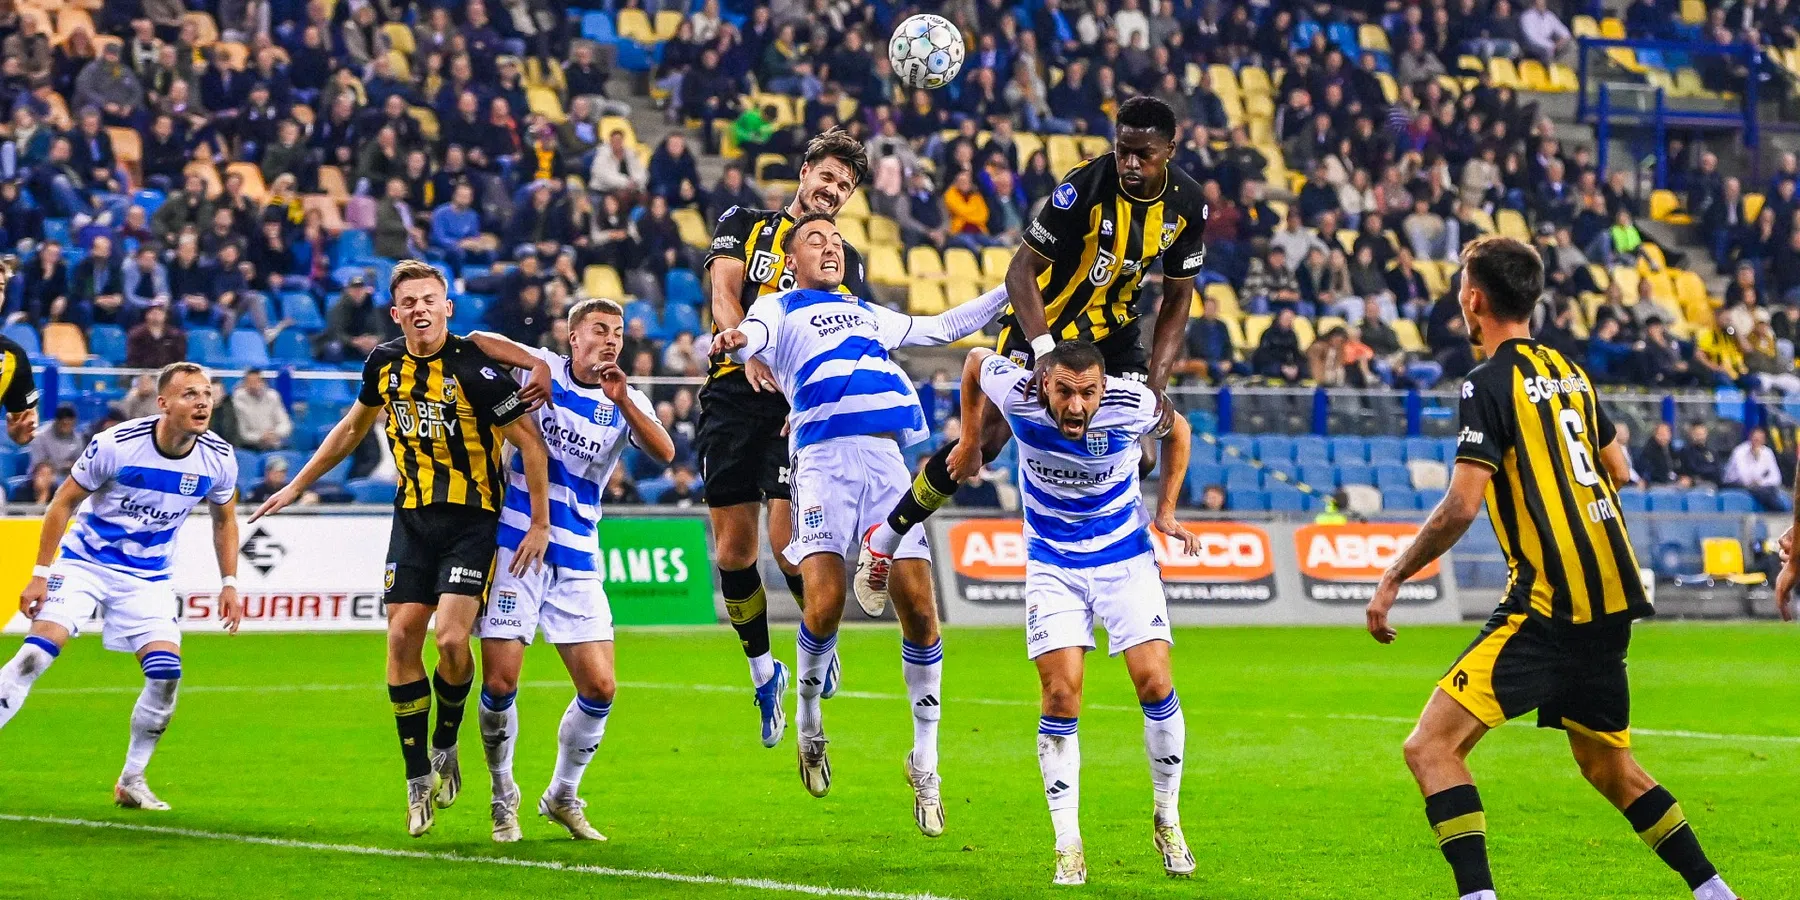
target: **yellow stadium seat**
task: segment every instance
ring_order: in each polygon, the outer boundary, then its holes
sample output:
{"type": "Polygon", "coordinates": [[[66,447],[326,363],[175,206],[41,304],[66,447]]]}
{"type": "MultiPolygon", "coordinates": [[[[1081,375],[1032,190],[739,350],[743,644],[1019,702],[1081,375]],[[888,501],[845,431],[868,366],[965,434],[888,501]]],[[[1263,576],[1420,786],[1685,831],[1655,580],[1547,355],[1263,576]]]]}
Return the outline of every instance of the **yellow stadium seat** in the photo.
{"type": "Polygon", "coordinates": [[[1746,222],[1754,222],[1760,215],[1766,201],[1765,195],[1758,193],[1746,193],[1743,198],[1743,206],[1744,218],[1746,222]]]}
{"type": "Polygon", "coordinates": [[[1296,317],[1293,324],[1293,329],[1300,348],[1303,352],[1316,340],[1316,336],[1312,320],[1304,317],[1296,317]]]}
{"type": "Polygon", "coordinates": [[[434,111],[427,107],[416,106],[407,108],[409,116],[415,120],[419,126],[421,134],[427,141],[435,142],[438,138],[440,131],[439,123],[434,111]]]}
{"type": "Polygon", "coordinates": [[[44,328],[42,336],[42,348],[44,355],[54,358],[67,366],[76,367],[85,365],[88,358],[88,352],[85,340],[79,326],[64,322],[48,323],[44,328]]]}
{"type": "Polygon", "coordinates": [[[1623,266],[1614,266],[1610,271],[1612,282],[1618,285],[1625,305],[1634,305],[1638,295],[1638,284],[1641,277],[1635,268],[1623,266]]]}
{"type": "Polygon", "coordinates": [[[836,226],[844,242],[850,246],[862,251],[871,246],[866,226],[866,220],[850,217],[840,216],[836,221],[836,226]]]}
{"type": "Polygon", "coordinates": [[[596,127],[596,132],[603,140],[609,138],[614,131],[622,131],[627,145],[633,145],[640,143],[630,118],[618,116],[602,116],[596,127]]]}
{"type": "Polygon", "coordinates": [[[226,175],[237,174],[242,180],[244,194],[260,203],[267,197],[268,191],[263,179],[260,167],[254,163],[238,161],[227,164],[226,175]]]}
{"type": "Polygon", "coordinates": [[[981,261],[985,284],[998,285],[1004,282],[1006,272],[1010,267],[1015,251],[1000,247],[989,247],[984,249],[981,255],[981,261]]]}
{"type": "Polygon", "coordinates": [[[1113,150],[1111,141],[1101,136],[1089,135],[1077,139],[1080,157],[1084,160],[1098,158],[1113,150]]]}
{"type": "Polygon", "coordinates": [[[1252,121],[1272,121],[1275,111],[1274,103],[1271,97],[1265,94],[1247,94],[1242,97],[1244,114],[1252,121]]]}
{"type": "Polygon", "coordinates": [[[1448,283],[1441,268],[1433,261],[1415,261],[1415,268],[1429,293],[1434,296],[1443,295],[1448,289],[1448,283]]]}
{"type": "Polygon", "coordinates": [[[1387,34],[1379,25],[1372,23],[1365,23],[1359,27],[1358,40],[1361,49],[1365,51],[1375,51],[1392,54],[1392,50],[1387,34]]]}
{"type": "Polygon", "coordinates": [[[1660,246],[1650,241],[1645,241],[1640,248],[1641,257],[1638,263],[1639,273],[1646,273],[1668,269],[1667,261],[1660,246]]]}
{"type": "Polygon", "coordinates": [[[1607,269],[1602,265],[1595,263],[1590,263],[1587,267],[1590,276],[1599,290],[1604,291],[1611,287],[1611,276],[1607,269]]]}
{"type": "Polygon", "coordinates": [[[1456,78],[1448,75],[1439,75],[1436,82],[1452,97],[1460,97],[1464,89],[1462,82],[1456,78]]]}
{"type": "Polygon", "coordinates": [[[1377,71],[1376,77],[1385,98],[1390,104],[1398,101],[1398,87],[1395,78],[1388,73],[1377,71]]]}
{"type": "Polygon", "coordinates": [[[658,12],[654,21],[654,35],[658,43],[674,38],[685,16],[681,11],[672,9],[663,9],[658,12]]]}
{"type": "Polygon", "coordinates": [[[1707,289],[1703,278],[1696,272],[1684,269],[1673,269],[1671,273],[1677,301],[1685,308],[1692,304],[1695,305],[1708,303],[1707,289]]]}
{"type": "Polygon", "coordinates": [[[1228,126],[1234,128],[1243,126],[1247,120],[1245,105],[1242,98],[1237,95],[1220,95],[1218,99],[1226,116],[1228,126]]]}
{"type": "Polygon", "coordinates": [[[851,194],[840,211],[838,215],[865,219],[873,215],[868,199],[866,191],[859,189],[851,194]]]}
{"type": "Polygon", "coordinates": [[[1019,132],[1014,135],[1014,142],[1018,157],[1019,166],[1022,172],[1036,152],[1044,149],[1043,140],[1035,134],[1027,132],[1019,132]]]}
{"type": "Polygon", "coordinates": [[[1060,179],[1081,162],[1080,147],[1072,136],[1064,135],[1050,135],[1046,142],[1049,158],[1050,171],[1060,179]]]}
{"type": "Polygon", "coordinates": [[[1494,84],[1499,87],[1506,87],[1518,89],[1523,86],[1518,72],[1510,59],[1497,56],[1490,59],[1487,70],[1494,84]]]}
{"type": "Polygon", "coordinates": [[[1207,73],[1210,78],[1212,91],[1216,94],[1223,95],[1227,94],[1236,95],[1243,93],[1237,76],[1230,66],[1220,63],[1214,63],[1208,66],[1207,73]]]}
{"type": "Polygon", "coordinates": [[[873,284],[887,286],[903,286],[909,284],[909,279],[896,247],[889,245],[877,245],[868,250],[864,255],[867,267],[867,280],[873,284]]]}
{"type": "Polygon", "coordinates": [[[1575,37],[1600,37],[1600,29],[1594,18],[1589,15],[1578,15],[1573,17],[1570,24],[1570,30],[1575,37]]]}
{"type": "Polygon", "coordinates": [[[1531,239],[1530,231],[1522,215],[1517,211],[1510,209],[1501,209],[1494,216],[1495,224],[1500,235],[1529,243],[1531,239]]]}
{"type": "Polygon", "coordinates": [[[762,153],[757,156],[754,165],[754,174],[758,181],[763,181],[765,171],[772,166],[788,164],[788,158],[782,154],[774,153],[762,153]]]}
{"type": "Polygon", "coordinates": [[[909,283],[907,304],[909,315],[937,315],[948,309],[943,283],[938,281],[928,281],[914,280],[909,283]]]}
{"type": "Polygon", "coordinates": [[[413,32],[409,27],[402,23],[389,23],[381,27],[383,32],[387,39],[391,49],[407,55],[414,54],[416,47],[413,32]]]}
{"type": "Polygon", "coordinates": [[[1485,209],[1473,208],[1465,211],[1466,218],[1481,229],[1484,234],[1492,234],[1497,233],[1498,229],[1493,217],[1485,209]]]}
{"type": "Polygon", "coordinates": [[[1271,315],[1247,315],[1243,321],[1243,336],[1245,340],[1242,346],[1248,349],[1254,349],[1260,342],[1262,336],[1274,319],[1271,315]]]}
{"type": "Polygon", "coordinates": [[[871,216],[866,223],[866,229],[868,233],[868,240],[871,247],[883,246],[898,247],[901,243],[901,236],[899,228],[895,221],[884,216],[871,216]]]}
{"type": "Polygon", "coordinates": [[[671,211],[670,215],[676,226],[683,243],[695,248],[705,248],[710,245],[711,239],[705,221],[698,211],[690,207],[683,207],[671,211]]]}
{"type": "Polygon", "coordinates": [[[1236,317],[1224,317],[1222,320],[1225,324],[1232,341],[1235,358],[1241,358],[1249,346],[1244,335],[1242,316],[1236,317]]]}
{"type": "Polygon", "coordinates": [[[1334,236],[1339,245],[1347,255],[1354,253],[1354,248],[1355,242],[1358,236],[1358,232],[1351,229],[1339,229],[1334,236]]]}
{"type": "Polygon", "coordinates": [[[1427,348],[1414,321],[1405,317],[1401,317],[1394,320],[1390,325],[1402,350],[1408,352],[1426,352],[1427,348]]]}
{"type": "Polygon", "coordinates": [[[590,265],[583,272],[583,290],[590,297],[608,298],[616,300],[626,295],[618,272],[609,265],[590,265]]]}
{"type": "Polygon", "coordinates": [[[1600,35],[1605,38],[1619,40],[1626,39],[1626,31],[1622,20],[1614,17],[1605,17],[1600,22],[1600,35]]]}
{"type": "Polygon", "coordinates": [[[1548,92],[1554,90],[1549,74],[1542,63],[1534,59],[1525,59],[1518,64],[1517,71],[1521,86],[1527,91],[1548,92]]]}
{"type": "Polygon", "coordinates": [[[1642,281],[1650,284],[1651,296],[1661,306],[1665,301],[1672,308],[1676,308],[1677,297],[1673,277],[1667,270],[1640,275],[1642,281]]]}
{"type": "Polygon", "coordinates": [[[1680,7],[1680,18],[1683,23],[1696,25],[1705,23],[1707,17],[1707,11],[1705,3],[1700,0],[1682,0],[1680,7]]]}
{"type": "Polygon", "coordinates": [[[1237,74],[1242,94],[1250,96],[1270,97],[1273,91],[1271,80],[1266,70],[1259,66],[1249,65],[1242,68],[1237,74]]]}
{"type": "MultiPolygon", "coordinates": [[[[199,47],[210,45],[219,39],[219,32],[214,19],[208,12],[192,11],[182,15],[182,20],[184,24],[192,22],[196,29],[196,38],[195,45],[199,47]]],[[[63,10],[59,15],[59,31],[63,26],[61,20],[63,16],[70,15],[75,10],[63,10]]]]}
{"type": "Polygon", "coordinates": [[[980,296],[983,292],[978,280],[960,279],[952,278],[944,283],[945,301],[948,307],[961,304],[980,296]]]}
{"type": "Polygon", "coordinates": [[[984,277],[979,260],[973,252],[965,248],[958,247],[947,249],[943,254],[943,258],[946,277],[952,281],[963,281],[980,282],[984,277]]]}
{"type": "Polygon", "coordinates": [[[628,38],[642,44],[656,44],[655,31],[648,16],[644,10],[637,8],[625,8],[618,11],[615,30],[618,37],[628,38]]]}
{"type": "Polygon", "coordinates": [[[1579,78],[1574,69],[1560,63],[1553,63],[1549,68],[1549,72],[1554,91],[1560,93],[1573,93],[1579,91],[1579,78]]]}
{"type": "Polygon", "coordinates": [[[907,271],[912,278],[942,279],[946,274],[941,257],[935,248],[928,246],[919,246],[909,249],[907,256],[907,271]]]}
{"type": "Polygon", "coordinates": [[[1457,58],[1456,71],[1463,73],[1471,73],[1483,71],[1487,68],[1480,57],[1469,54],[1462,54],[1457,58]]]}
{"type": "Polygon", "coordinates": [[[540,87],[531,87],[526,90],[528,105],[531,112],[542,115],[554,123],[560,124],[567,119],[558,96],[554,90],[540,87]]]}

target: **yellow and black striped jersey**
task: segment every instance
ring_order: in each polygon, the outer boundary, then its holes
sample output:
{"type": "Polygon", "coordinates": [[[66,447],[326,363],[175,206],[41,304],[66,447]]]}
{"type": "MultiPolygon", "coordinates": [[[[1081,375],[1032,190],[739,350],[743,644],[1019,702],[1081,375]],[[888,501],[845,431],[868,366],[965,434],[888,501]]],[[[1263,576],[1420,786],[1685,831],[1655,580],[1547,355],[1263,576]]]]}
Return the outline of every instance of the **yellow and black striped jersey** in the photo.
{"type": "Polygon", "coordinates": [[[28,354],[21,345],[9,338],[0,335],[0,405],[8,415],[25,412],[37,406],[39,395],[34,379],[28,354]]]}
{"type": "MultiPolygon", "coordinates": [[[[1149,200],[1134,198],[1120,185],[1115,153],[1108,153],[1074,168],[1050,195],[1024,234],[1024,244],[1053,264],[1038,277],[1050,334],[1057,339],[1099,340],[1136,320],[1138,294],[1146,271],[1161,257],[1165,278],[1194,278],[1204,264],[1203,232],[1207,211],[1199,184],[1182,169],[1169,165],[1163,191],[1149,200]]],[[[1002,323],[1017,325],[1010,306],[1002,323]]]]}
{"type": "Polygon", "coordinates": [[[418,508],[436,504],[465,505],[498,512],[504,498],[505,478],[501,469],[502,427],[528,412],[518,393],[518,384],[470,341],[451,333],[442,348],[429,358],[410,355],[402,337],[377,346],[365,364],[359,402],[370,407],[387,407],[387,435],[400,477],[396,505],[401,508],[418,508]]]}
{"type": "Polygon", "coordinates": [[[1557,351],[1530,339],[1505,341],[1492,358],[1476,367],[1462,386],[1457,461],[1487,466],[1495,472],[1485,494],[1489,517],[1510,569],[1506,603],[1532,615],[1573,625],[1638,618],[1652,613],[1614,486],[1599,462],[1599,451],[1613,443],[1617,432],[1605,414],[1585,373],[1557,351]]]}
{"type": "MultiPolygon", "coordinates": [[[[761,296],[794,288],[794,281],[781,248],[782,240],[795,221],[786,210],[767,210],[733,206],[721,215],[716,225],[710,251],[703,268],[709,268],[714,259],[732,259],[745,264],[744,286],[738,298],[745,312],[761,296]]],[[[866,266],[858,251],[847,241],[844,246],[845,276],[839,291],[863,298],[872,297],[865,279],[866,266]]],[[[712,359],[709,377],[714,379],[742,370],[742,366],[725,355],[712,359]]]]}

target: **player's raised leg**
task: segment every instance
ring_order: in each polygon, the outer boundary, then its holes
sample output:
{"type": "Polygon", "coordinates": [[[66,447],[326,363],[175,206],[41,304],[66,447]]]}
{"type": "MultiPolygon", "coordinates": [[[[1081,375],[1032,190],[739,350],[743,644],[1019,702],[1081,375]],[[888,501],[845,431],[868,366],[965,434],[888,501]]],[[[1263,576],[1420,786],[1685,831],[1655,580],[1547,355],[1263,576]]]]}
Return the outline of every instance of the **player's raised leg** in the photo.
{"type": "Polygon", "coordinates": [[[823,797],[829,792],[831,779],[820,701],[836,691],[837,637],[845,602],[846,576],[844,559],[834,553],[812,553],[799,563],[806,586],[806,607],[797,640],[797,696],[795,721],[798,732],[799,771],[804,785],[814,797],[823,797]]]}
{"type": "Polygon", "coordinates": [[[175,708],[178,687],[182,672],[179,645],[168,641],[152,641],[139,648],[136,654],[145,678],[145,684],[134,706],[130,721],[130,738],[125,763],[114,791],[115,803],[121,807],[151,810],[169,810],[169,805],[155,796],[146,783],[145,772],[157,744],[169,725],[175,708]]]}
{"type": "Polygon", "coordinates": [[[1041,713],[1038,730],[1037,753],[1055,838],[1055,872],[1052,883],[1060,885],[1079,885],[1085,883],[1087,873],[1079,823],[1080,752],[1078,734],[1078,719],[1082,695],[1084,647],[1071,646],[1045,652],[1035,658],[1041,686],[1041,713]]]}
{"type": "Polygon", "coordinates": [[[55,661],[70,637],[70,631],[55,622],[34,622],[20,649],[0,670],[0,728],[4,728],[21,709],[33,685],[55,661]]]}
{"type": "Polygon", "coordinates": [[[540,800],[539,813],[562,825],[573,839],[602,841],[607,839],[589,824],[583,811],[587,803],[578,796],[580,782],[602,740],[615,693],[613,641],[608,639],[556,645],[576,687],[576,694],[565,711],[558,732],[558,750],[552,784],[540,800]]]}
{"type": "Polygon", "coordinates": [[[1737,896],[1726,884],[1703,850],[1677,799],[1639,765],[1619,734],[1593,732],[1579,728],[1570,728],[1568,737],[1571,750],[1584,776],[1603,796],[1624,814],[1633,829],[1664,863],[1682,877],[1697,900],[1737,900],[1737,896]]]}
{"type": "Polygon", "coordinates": [[[482,736],[484,755],[490,772],[492,835],[496,842],[516,842],[523,837],[517,818],[522,796],[512,772],[518,735],[517,692],[525,645],[520,639],[488,637],[484,635],[481,641],[482,661],[482,686],[479,699],[478,722],[482,736]]]}
{"type": "Polygon", "coordinates": [[[1427,819],[1441,851],[1453,872],[1460,900],[1497,900],[1486,847],[1486,820],[1480,797],[1465,759],[1490,728],[1442,689],[1434,691],[1416,726],[1403,745],[1405,760],[1425,798],[1427,819]]]}
{"type": "Polygon", "coordinates": [[[1153,639],[1135,645],[1122,652],[1144,715],[1144,743],[1150,766],[1153,791],[1153,841],[1162,858],[1165,871],[1171,876],[1189,876],[1197,867],[1180,828],[1179,799],[1185,749],[1185,721],[1170,671],[1170,644],[1163,640],[1153,639]]]}
{"type": "Polygon", "coordinates": [[[906,762],[907,775],[915,796],[915,820],[922,833],[933,838],[942,834],[946,825],[938,766],[938,737],[943,708],[943,649],[928,558],[906,558],[896,561],[892,575],[894,609],[902,631],[902,667],[914,729],[914,741],[906,762]]]}

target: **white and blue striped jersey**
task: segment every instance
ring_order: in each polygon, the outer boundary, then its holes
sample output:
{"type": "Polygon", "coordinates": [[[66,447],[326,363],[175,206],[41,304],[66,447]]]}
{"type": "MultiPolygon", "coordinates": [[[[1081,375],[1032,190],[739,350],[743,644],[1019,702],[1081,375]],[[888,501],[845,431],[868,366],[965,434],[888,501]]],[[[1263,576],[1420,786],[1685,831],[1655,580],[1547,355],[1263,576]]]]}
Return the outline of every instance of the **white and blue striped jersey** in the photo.
{"type": "Polygon", "coordinates": [[[790,440],[793,451],[834,438],[891,434],[903,448],[929,438],[929,427],[911,379],[888,355],[897,347],[947,344],[976,331],[993,318],[1007,298],[1003,290],[994,291],[937,316],[912,317],[843,293],[801,289],[763,296],[754,303],[739,326],[749,343],[733,355],[741,362],[761,354],[769,364],[790,404],[790,440]]]}
{"type": "Polygon", "coordinates": [[[169,577],[176,536],[189,512],[203,500],[216,504],[228,503],[235,496],[238,470],[235,452],[229,443],[212,433],[201,434],[187,454],[178,458],[169,457],[155,444],[154,429],[160,415],[129,420],[95,436],[73,466],[70,477],[91,495],[79,506],[73,523],[59,545],[62,555],[146,580],[161,581],[169,577]]]}
{"type": "Polygon", "coordinates": [[[1020,478],[1028,561],[1066,568],[1088,568],[1120,562],[1153,550],[1147,528],[1149,519],[1142,502],[1138,471],[1141,455],[1139,439],[1157,427],[1162,417],[1157,396],[1144,385],[1129,379],[1106,377],[1101,402],[1082,441],[1066,438],[1031,386],[1032,372],[997,354],[983,360],[980,388],[1008,420],[1019,446],[1020,478]]]}
{"type": "MultiPolygon", "coordinates": [[[[551,402],[534,413],[548,449],[550,540],[544,561],[565,578],[599,577],[597,525],[601,517],[601,495],[630,435],[625,416],[598,386],[585,385],[575,379],[568,358],[540,348],[527,348],[529,352],[548,363],[553,373],[551,402]]],[[[514,451],[508,466],[508,487],[500,516],[498,540],[501,547],[516,551],[530,523],[530,501],[521,457],[514,451]]],[[[629,401],[652,418],[655,411],[648,397],[636,388],[627,387],[629,401]]],[[[522,380],[530,373],[518,373],[522,380]]]]}

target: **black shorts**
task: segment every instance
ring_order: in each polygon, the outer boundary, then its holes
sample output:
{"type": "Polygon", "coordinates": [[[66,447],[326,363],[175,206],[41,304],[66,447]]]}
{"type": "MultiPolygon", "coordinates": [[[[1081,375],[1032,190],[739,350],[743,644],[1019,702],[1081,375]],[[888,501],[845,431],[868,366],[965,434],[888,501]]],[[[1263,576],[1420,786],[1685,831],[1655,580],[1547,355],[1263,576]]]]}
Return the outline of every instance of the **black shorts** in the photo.
{"type": "Polygon", "coordinates": [[[1625,662],[1632,628],[1629,621],[1575,626],[1557,623],[1502,606],[1437,686],[1492,728],[1536,708],[1539,727],[1571,730],[1620,748],[1629,747],[1630,696],[1625,662]]]}
{"type": "Polygon", "coordinates": [[[783,432],[790,406],[778,391],[754,391],[741,370],[711,379],[699,392],[700,418],[694,447],[702,466],[703,491],[707,505],[715,508],[755,502],[790,499],[788,438],[783,432]]]}
{"type": "Polygon", "coordinates": [[[466,505],[438,503],[419,508],[399,508],[395,510],[384,579],[384,603],[416,603],[435,607],[441,594],[466,595],[484,599],[492,576],[497,544],[498,513],[466,505]]]}
{"type": "MultiPolygon", "coordinates": [[[[1140,327],[1136,320],[1093,343],[1103,356],[1107,375],[1144,381],[1148,373],[1148,357],[1139,340],[1140,327]]],[[[1033,367],[1035,360],[1030,343],[1016,325],[1009,325],[1002,329],[994,351],[1027,368],[1033,367]]]]}

